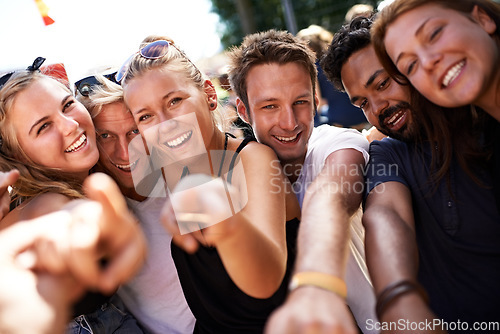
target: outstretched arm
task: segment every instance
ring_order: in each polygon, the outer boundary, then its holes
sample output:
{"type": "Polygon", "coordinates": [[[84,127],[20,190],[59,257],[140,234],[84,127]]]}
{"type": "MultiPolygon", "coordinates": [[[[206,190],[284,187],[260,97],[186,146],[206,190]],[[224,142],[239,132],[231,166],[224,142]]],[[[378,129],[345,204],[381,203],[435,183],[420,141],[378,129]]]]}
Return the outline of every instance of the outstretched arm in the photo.
{"type": "Polygon", "coordinates": [[[32,270],[28,268],[33,262],[33,256],[27,254],[21,255],[28,249],[35,247],[37,243],[44,239],[48,225],[54,219],[58,219],[56,213],[30,222],[21,222],[8,227],[0,232],[0,299],[0,333],[30,333],[39,334],[62,333],[70,314],[69,310],[72,302],[83,293],[83,286],[77,283],[70,275],[52,274],[42,270],[32,270]]]}
{"type": "Polygon", "coordinates": [[[121,284],[127,281],[142,265],[146,255],[146,242],[139,224],[135,217],[128,208],[124,198],[117,185],[108,175],[100,173],[94,173],[87,178],[84,183],[84,190],[88,199],[87,203],[66,206],[72,217],[71,236],[74,240],[70,245],[71,251],[69,255],[72,260],[67,262],[72,273],[89,288],[101,291],[106,294],[113,292],[121,284]]]}
{"type": "Polygon", "coordinates": [[[345,274],[345,264],[347,256],[347,248],[349,220],[359,207],[362,198],[363,184],[363,172],[364,160],[363,156],[359,151],[352,149],[343,149],[332,153],[328,158],[322,171],[308,188],[304,200],[302,208],[302,218],[298,241],[298,250],[296,266],[296,272],[309,271],[321,271],[342,278],[345,274]]]}
{"type": "MultiPolygon", "coordinates": [[[[400,282],[406,282],[417,283],[418,261],[418,250],[416,241],[413,210],[410,190],[400,182],[387,182],[377,185],[368,195],[365,212],[363,216],[363,223],[365,227],[365,239],[367,263],[372,281],[378,297],[389,287],[400,282]]],[[[427,319],[431,320],[435,317],[429,308],[421,289],[408,285],[409,290],[403,294],[395,295],[393,299],[384,298],[378,300],[380,321],[398,321],[402,319],[418,323],[427,319]]],[[[420,333],[429,333],[421,330],[420,333]]],[[[408,333],[406,329],[401,332],[408,333]]]]}
{"type": "MultiPolygon", "coordinates": [[[[191,187],[182,193],[174,191],[170,199],[170,209],[167,205],[161,218],[165,226],[174,236],[173,241],[187,251],[196,251],[198,244],[208,245],[216,247],[227,272],[237,286],[248,295],[257,298],[268,298],[278,289],[284,276],[286,265],[285,219],[285,184],[281,169],[276,162],[276,155],[271,149],[261,144],[249,143],[240,154],[242,168],[234,170],[232,184],[224,184],[221,179],[208,180],[202,187],[191,187]],[[176,213],[187,214],[200,214],[215,223],[203,230],[181,235],[172,208],[173,201],[176,213]],[[227,198],[231,198],[234,215],[230,212],[227,198]],[[222,217],[229,211],[228,217],[222,221],[216,217],[222,217]]],[[[179,182],[180,187],[195,175],[189,175],[179,182]]]]}
{"type": "Polygon", "coordinates": [[[95,201],[75,201],[60,210],[29,220],[20,221],[0,231],[0,333],[62,333],[68,320],[72,303],[80,297],[86,289],[99,290],[107,293],[113,290],[136,271],[144,256],[145,243],[137,223],[129,214],[117,186],[106,176],[93,175],[85,185],[89,197],[95,201]],[[108,262],[102,266],[103,257],[108,262]]]}
{"type": "MultiPolygon", "coordinates": [[[[359,207],[362,196],[364,159],[362,153],[353,149],[343,149],[331,153],[326,161],[324,168],[307,190],[302,207],[302,219],[299,232],[298,243],[298,249],[295,273],[306,272],[321,272],[344,280],[347,251],[349,220],[359,207]]],[[[357,328],[343,298],[337,294],[314,286],[302,286],[291,292],[285,304],[273,314],[266,328],[267,333],[302,333],[315,330],[319,333],[357,333],[357,328]]]]}
{"type": "Polygon", "coordinates": [[[84,190],[88,199],[67,201],[60,209],[53,212],[69,217],[70,221],[69,225],[62,219],[48,223],[47,230],[48,244],[38,243],[37,247],[43,247],[42,251],[38,249],[37,254],[44,254],[36,260],[39,267],[51,272],[63,272],[70,271],[73,276],[90,290],[97,290],[107,294],[111,293],[135,273],[142,264],[145,257],[146,247],[145,239],[137,221],[128,208],[124,198],[115,182],[107,175],[100,173],[94,173],[84,181],[84,190]],[[59,228],[67,233],[58,232],[57,225],[63,225],[59,228]]]}

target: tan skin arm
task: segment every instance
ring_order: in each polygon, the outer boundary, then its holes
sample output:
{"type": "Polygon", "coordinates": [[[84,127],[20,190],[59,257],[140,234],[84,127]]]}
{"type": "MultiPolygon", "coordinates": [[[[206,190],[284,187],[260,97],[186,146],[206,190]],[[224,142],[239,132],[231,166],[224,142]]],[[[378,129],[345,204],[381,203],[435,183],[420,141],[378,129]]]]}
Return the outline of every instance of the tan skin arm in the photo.
{"type": "Polygon", "coordinates": [[[43,216],[47,214],[58,212],[69,218],[52,220],[46,219],[47,229],[47,242],[37,244],[41,249],[35,249],[33,253],[45,255],[37,258],[37,265],[52,273],[63,273],[68,271],[81,283],[87,287],[107,294],[112,292],[139,268],[144,258],[146,250],[144,237],[135,218],[128,209],[125,201],[118,187],[110,177],[101,173],[96,173],[88,177],[83,185],[88,199],[73,200],[61,194],[51,193],[42,194],[32,199],[25,205],[12,210],[4,220],[9,220],[10,225],[43,216]],[[104,256],[108,261],[108,265],[102,269],[99,263],[104,256]],[[69,235],[58,233],[58,230],[66,231],[69,235]]]}
{"type": "MultiPolygon", "coordinates": [[[[329,274],[344,279],[347,254],[348,230],[350,217],[358,210],[361,201],[363,178],[362,169],[364,165],[364,159],[362,153],[353,149],[344,149],[333,152],[326,161],[324,168],[309,187],[305,196],[302,208],[302,219],[299,232],[297,261],[295,272],[315,271],[329,274]]],[[[343,299],[331,292],[310,286],[303,286],[291,292],[285,304],[276,311],[272,316],[266,327],[266,333],[358,333],[353,318],[343,299]]]]}
{"type": "Polygon", "coordinates": [[[378,294],[389,284],[399,280],[410,279],[415,280],[418,268],[418,254],[416,242],[413,211],[410,191],[406,186],[398,182],[386,182],[375,187],[370,193],[367,198],[363,220],[366,235],[365,240],[367,259],[367,263],[375,290],[378,294]]]}
{"type": "MultiPolygon", "coordinates": [[[[367,199],[363,222],[365,229],[365,242],[367,263],[377,297],[389,284],[403,280],[417,281],[418,261],[418,251],[416,241],[413,209],[410,191],[406,186],[398,182],[386,182],[375,187],[370,193],[367,199]]],[[[398,297],[386,310],[379,321],[397,321],[401,319],[418,322],[427,319],[432,320],[435,316],[418,293],[411,292],[398,297]]],[[[441,333],[441,331],[424,331],[420,330],[419,333],[441,333]]]]}
{"type": "Polygon", "coordinates": [[[107,293],[113,291],[136,271],[142,262],[145,251],[145,241],[135,220],[129,215],[124,200],[115,183],[107,176],[95,174],[85,181],[84,187],[88,196],[92,201],[84,200],[70,201],[62,195],[48,194],[36,198],[20,216],[28,216],[43,212],[44,208],[35,208],[35,203],[53,205],[51,209],[60,208],[50,213],[31,220],[22,220],[0,231],[0,265],[2,273],[0,277],[0,332],[13,333],[62,333],[69,317],[71,304],[81,296],[86,289],[98,290],[107,293]],[[103,254],[108,260],[107,266],[102,267],[99,262],[103,254]],[[31,319],[27,323],[24,319],[31,319]]]}
{"type": "MultiPolygon", "coordinates": [[[[223,221],[202,230],[179,236],[179,229],[173,213],[171,203],[166,206],[162,216],[162,220],[166,228],[174,235],[173,239],[175,243],[187,251],[195,252],[199,244],[216,246],[226,270],[236,285],[247,294],[256,298],[268,298],[278,289],[284,276],[286,265],[285,219],[286,211],[285,205],[284,178],[280,168],[276,169],[276,164],[272,162],[277,159],[275,153],[269,148],[259,143],[250,143],[239,153],[243,166],[248,202],[239,213],[223,221]]],[[[190,194],[191,198],[186,203],[182,212],[193,212],[194,208],[193,202],[201,202],[219,197],[220,189],[212,188],[210,193],[194,191],[190,194]]],[[[233,177],[233,187],[228,187],[237,195],[243,191],[239,188],[238,177],[235,173],[233,177]]],[[[216,205],[205,208],[205,212],[210,212],[216,205]]],[[[227,201],[225,195],[220,197],[221,201],[227,201]]]]}
{"type": "Polygon", "coordinates": [[[248,194],[248,202],[241,212],[242,223],[235,223],[234,236],[222,240],[217,246],[224,264],[234,282],[244,291],[253,297],[262,298],[270,297],[279,288],[285,272],[287,253],[286,249],[285,226],[286,213],[285,200],[285,181],[280,169],[272,163],[278,159],[273,150],[261,144],[251,143],[240,154],[242,160],[248,194]]]}
{"type": "Polygon", "coordinates": [[[8,213],[0,223],[2,229],[7,227],[19,221],[33,219],[52,212],[62,209],[70,200],[69,198],[63,195],[54,193],[46,193],[37,196],[29,200],[24,202],[8,213]]]}
{"type": "Polygon", "coordinates": [[[299,239],[296,271],[321,271],[339,277],[344,277],[347,248],[349,220],[359,207],[362,197],[362,191],[363,177],[362,170],[364,163],[363,155],[359,151],[352,149],[344,149],[333,152],[327,159],[324,168],[307,190],[302,207],[302,219],[299,239]]]}
{"type": "Polygon", "coordinates": [[[39,334],[62,333],[70,315],[70,306],[82,293],[84,288],[72,279],[71,275],[54,274],[41,270],[34,271],[23,266],[18,256],[27,249],[33,248],[45,239],[47,226],[55,216],[44,216],[35,221],[25,222],[13,225],[0,231],[0,270],[2,274],[0,278],[0,333],[28,333],[39,334]]]}

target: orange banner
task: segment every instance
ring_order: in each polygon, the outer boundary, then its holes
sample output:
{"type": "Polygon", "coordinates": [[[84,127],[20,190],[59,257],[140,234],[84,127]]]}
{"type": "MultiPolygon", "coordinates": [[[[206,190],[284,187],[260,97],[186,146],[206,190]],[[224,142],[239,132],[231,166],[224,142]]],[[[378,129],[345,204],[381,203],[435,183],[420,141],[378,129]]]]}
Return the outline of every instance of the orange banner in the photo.
{"type": "Polygon", "coordinates": [[[49,9],[47,5],[45,4],[43,0],[35,0],[35,2],[46,26],[53,24],[55,22],[48,14],[49,9]]]}

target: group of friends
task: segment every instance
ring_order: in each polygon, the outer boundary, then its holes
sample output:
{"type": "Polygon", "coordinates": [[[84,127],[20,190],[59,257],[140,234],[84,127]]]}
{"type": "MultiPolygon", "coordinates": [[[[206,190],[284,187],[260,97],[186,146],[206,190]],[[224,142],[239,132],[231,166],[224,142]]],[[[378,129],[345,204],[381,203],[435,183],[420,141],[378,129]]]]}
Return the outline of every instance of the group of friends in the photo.
{"type": "Polygon", "coordinates": [[[337,90],[346,92],[352,104],[362,109],[368,121],[387,138],[370,142],[358,130],[327,125],[313,126],[318,100],[316,56],[306,42],[285,31],[270,30],[249,35],[230,51],[229,78],[240,118],[252,127],[253,135],[238,139],[226,128],[214,85],[168,36],[146,36],[135,53],[114,73],[97,74],[75,82],[75,91],[41,71],[42,57],[26,69],[6,74],[0,78],[0,186],[1,203],[0,238],[0,333],[393,333],[496,332],[500,330],[500,196],[499,171],[500,71],[500,5],[490,0],[396,0],[372,16],[357,17],[343,25],[318,63],[337,90]]]}

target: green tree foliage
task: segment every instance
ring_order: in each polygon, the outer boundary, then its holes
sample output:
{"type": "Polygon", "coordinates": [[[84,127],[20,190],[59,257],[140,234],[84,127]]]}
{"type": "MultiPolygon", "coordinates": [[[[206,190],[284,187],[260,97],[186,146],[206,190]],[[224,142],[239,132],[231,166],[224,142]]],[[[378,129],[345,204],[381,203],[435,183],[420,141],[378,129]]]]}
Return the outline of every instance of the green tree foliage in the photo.
{"type": "MultiPolygon", "coordinates": [[[[241,18],[238,14],[237,2],[242,0],[212,0],[212,11],[220,16],[221,24],[220,29],[221,41],[224,47],[227,48],[233,45],[237,45],[241,42],[244,35],[244,31],[241,22],[245,19],[253,21],[255,27],[255,31],[264,31],[272,28],[279,29],[287,29],[284,13],[281,0],[248,0],[247,3],[250,7],[244,14],[247,18],[241,18]]],[[[352,5],[359,3],[367,3],[376,7],[377,0],[370,1],[342,0],[290,0],[293,7],[298,30],[305,28],[312,24],[320,25],[333,32],[337,30],[343,23],[345,14],[352,5]]]]}

